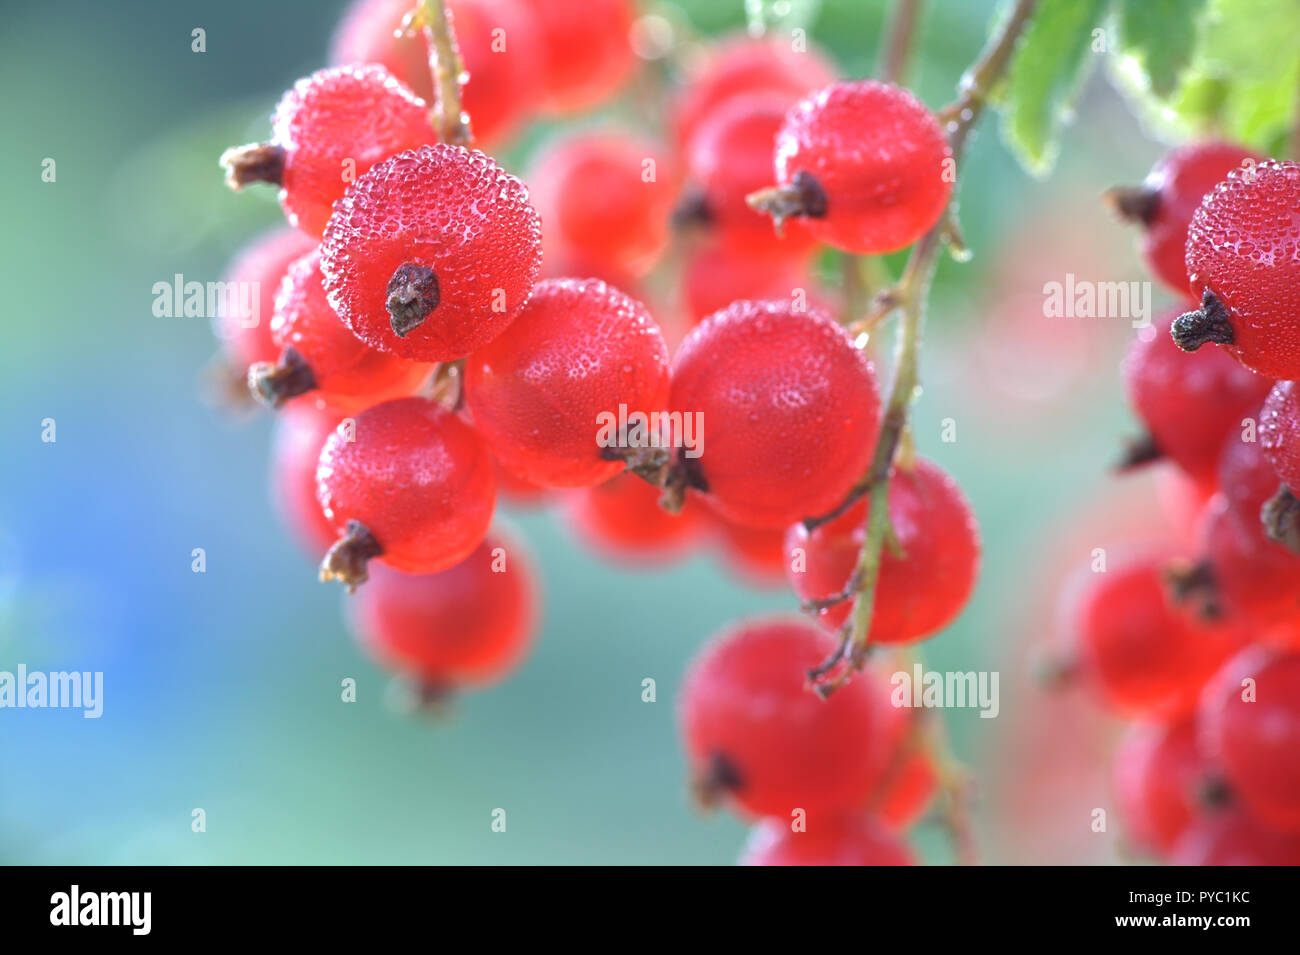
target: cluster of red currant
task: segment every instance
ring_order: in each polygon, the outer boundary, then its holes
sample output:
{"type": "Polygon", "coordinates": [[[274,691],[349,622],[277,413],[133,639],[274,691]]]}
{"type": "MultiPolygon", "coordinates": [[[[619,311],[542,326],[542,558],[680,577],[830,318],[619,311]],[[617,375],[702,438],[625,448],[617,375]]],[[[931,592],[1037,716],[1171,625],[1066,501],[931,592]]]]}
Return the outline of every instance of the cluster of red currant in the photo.
{"type": "Polygon", "coordinates": [[[1095,564],[1085,586],[1067,602],[1074,670],[1112,709],[1133,722],[1115,759],[1116,793],[1127,835],[1136,849],[1182,864],[1300,864],[1300,546],[1293,489],[1300,487],[1300,416],[1291,381],[1300,377],[1300,339],[1294,329],[1300,306],[1300,163],[1266,160],[1228,143],[1208,142],[1177,148],[1156,165],[1144,185],[1111,192],[1117,210],[1142,225],[1141,252],[1150,270],[1184,302],[1157,321],[1152,338],[1136,340],[1123,368],[1129,400],[1147,431],[1125,455],[1129,467],[1163,458],[1179,470],[1197,503],[1187,537],[1195,542],[1192,554],[1146,552],[1127,555],[1118,565],[1095,564]]]}
{"type": "Polygon", "coordinates": [[[528,644],[536,593],[526,557],[492,522],[497,490],[535,501],[562,489],[565,513],[598,546],[641,559],[681,553],[709,532],[741,568],[765,580],[786,579],[816,619],[742,621],[717,638],[691,667],[680,706],[696,791],[762,820],[745,858],[753,864],[908,863],[911,855],[897,833],[924,813],[944,774],[911,711],[893,705],[880,665],[865,666],[865,645],[907,645],[938,632],[960,612],[973,588],[981,546],[971,508],[955,482],[936,464],[916,457],[902,432],[913,387],[900,387],[901,407],[882,403],[865,335],[849,333],[810,290],[814,257],[823,243],[847,255],[888,253],[940,235],[954,184],[952,151],[942,123],[907,90],[883,81],[837,81],[827,58],[776,39],[729,38],[707,49],[676,92],[663,144],[606,131],[569,133],[543,152],[529,177],[534,192],[469,143],[500,143],[536,112],[569,113],[612,97],[633,70],[634,14],[628,0],[448,1],[359,0],[340,28],[334,66],[298,82],[277,107],[271,141],[230,150],[223,158],[231,185],[274,182],[292,229],[259,240],[236,261],[231,277],[268,288],[269,327],[223,327],[226,350],[259,401],[282,412],[274,468],[285,511],[321,562],[321,576],[349,587],[357,636],[379,660],[416,678],[426,698],[505,674],[528,644]],[[681,294],[652,311],[684,318],[658,324],[646,304],[664,284],[681,294]]]}

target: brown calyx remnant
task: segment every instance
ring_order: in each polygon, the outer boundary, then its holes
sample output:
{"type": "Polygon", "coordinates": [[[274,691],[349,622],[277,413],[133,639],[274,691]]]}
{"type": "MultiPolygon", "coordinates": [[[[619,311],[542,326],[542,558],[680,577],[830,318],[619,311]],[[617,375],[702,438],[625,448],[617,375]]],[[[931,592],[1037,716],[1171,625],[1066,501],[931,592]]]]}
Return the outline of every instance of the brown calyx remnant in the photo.
{"type": "Polygon", "coordinates": [[[785,219],[792,217],[823,218],[827,215],[828,207],[827,195],[817,179],[805,170],[799,170],[788,185],[769,187],[752,193],[746,197],[747,204],[756,211],[771,217],[779,234],[785,219]]]}
{"type": "Polygon", "coordinates": [[[706,765],[691,778],[690,789],[693,801],[700,809],[711,809],[717,806],[727,794],[741,788],[743,781],[739,771],[731,760],[719,750],[711,754],[706,765]]]}
{"type": "Polygon", "coordinates": [[[1228,308],[1208,287],[1203,293],[1201,309],[1181,314],[1171,325],[1171,335],[1178,346],[1184,351],[1193,352],[1206,343],[1233,344],[1235,337],[1228,308]]]}
{"type": "Polygon", "coordinates": [[[1102,194],[1103,201],[1121,220],[1148,226],[1154,219],[1159,207],[1160,191],[1145,185],[1133,187],[1120,186],[1111,188],[1102,194]]]}
{"type": "Polygon", "coordinates": [[[383,553],[382,547],[369,530],[359,521],[349,520],[343,537],[332,546],[320,564],[320,581],[338,580],[351,592],[368,579],[367,562],[383,553]]]}
{"type": "Polygon", "coordinates": [[[423,324],[427,317],[438,306],[440,299],[440,290],[437,277],[432,268],[416,263],[404,263],[395,271],[387,286],[386,308],[390,315],[390,323],[394,333],[403,338],[413,330],[423,324]]]}
{"type": "Polygon", "coordinates": [[[285,167],[285,150],[280,146],[270,143],[256,143],[227,149],[218,160],[226,172],[225,180],[228,186],[237,191],[246,185],[256,182],[266,182],[281,186],[285,167]]]}
{"type": "Polygon", "coordinates": [[[1165,569],[1165,579],[1175,603],[1190,604],[1194,612],[1204,621],[1211,622],[1221,618],[1223,613],[1218,584],[1208,557],[1194,562],[1178,561],[1171,564],[1165,569]]]}
{"type": "Polygon", "coordinates": [[[318,388],[314,373],[301,354],[291,346],[287,346],[284,350],[278,363],[260,362],[251,365],[246,376],[248,387],[254,398],[271,409],[278,409],[289,399],[318,388]]]}
{"type": "Polygon", "coordinates": [[[1300,554],[1300,501],[1287,486],[1281,485],[1275,495],[1262,506],[1261,519],[1266,533],[1269,538],[1285,547],[1293,553],[1300,554]]]}

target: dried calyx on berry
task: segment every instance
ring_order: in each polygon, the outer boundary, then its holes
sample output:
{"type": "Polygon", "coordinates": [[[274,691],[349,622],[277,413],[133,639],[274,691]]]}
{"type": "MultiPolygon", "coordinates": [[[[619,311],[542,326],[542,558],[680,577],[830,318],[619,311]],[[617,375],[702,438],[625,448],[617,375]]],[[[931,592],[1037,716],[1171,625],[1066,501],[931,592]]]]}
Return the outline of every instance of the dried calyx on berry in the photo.
{"type": "Polygon", "coordinates": [[[316,389],[318,384],[314,373],[301,354],[291,346],[285,348],[278,362],[258,362],[249,367],[247,379],[250,392],[261,403],[273,409],[279,409],[289,399],[316,389]]]}
{"type": "Polygon", "coordinates": [[[1185,351],[1193,352],[1206,343],[1233,344],[1235,336],[1227,307],[1208,287],[1202,295],[1201,308],[1181,314],[1171,326],[1171,335],[1176,344],[1185,351]]]}
{"type": "Polygon", "coordinates": [[[386,307],[391,318],[391,326],[395,334],[402,338],[421,325],[439,303],[440,293],[437,276],[433,269],[417,263],[407,263],[400,266],[394,273],[387,286],[386,307]]]}

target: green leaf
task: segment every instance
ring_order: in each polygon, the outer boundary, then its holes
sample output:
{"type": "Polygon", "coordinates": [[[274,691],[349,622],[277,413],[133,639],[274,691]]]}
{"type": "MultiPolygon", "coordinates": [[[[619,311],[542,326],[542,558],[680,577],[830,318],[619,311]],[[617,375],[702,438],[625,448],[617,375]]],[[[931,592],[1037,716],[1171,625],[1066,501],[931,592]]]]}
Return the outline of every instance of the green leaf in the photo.
{"type": "Polygon", "coordinates": [[[1121,0],[1117,11],[1118,45],[1121,52],[1134,58],[1144,71],[1151,91],[1160,98],[1169,97],[1176,89],[1180,74],[1190,63],[1197,39],[1197,27],[1208,0],[1121,0]]]}
{"type": "Polygon", "coordinates": [[[1029,172],[1040,177],[1048,173],[1054,164],[1063,128],[1071,116],[1072,107],[1098,56],[1105,48],[1103,22],[1111,0],[1041,0],[1015,53],[999,97],[1003,137],[1029,172]]]}

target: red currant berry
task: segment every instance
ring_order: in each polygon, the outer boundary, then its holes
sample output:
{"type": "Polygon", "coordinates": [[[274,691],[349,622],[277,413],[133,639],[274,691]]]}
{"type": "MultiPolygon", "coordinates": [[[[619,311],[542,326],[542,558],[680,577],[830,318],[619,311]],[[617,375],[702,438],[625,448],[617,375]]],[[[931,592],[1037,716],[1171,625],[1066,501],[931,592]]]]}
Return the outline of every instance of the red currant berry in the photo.
{"type": "Polygon", "coordinates": [[[252,182],[263,181],[280,185],[280,201],[290,223],[312,236],[321,236],[336,200],[343,196],[350,174],[358,176],[392,154],[435,141],[427,105],[380,66],[343,66],[317,72],[297,83],[281,100],[274,115],[272,142],[229,150],[222,158],[230,185],[237,189],[252,182]]]}
{"type": "Polygon", "coordinates": [[[1169,861],[1176,866],[1287,866],[1300,865],[1300,835],[1280,833],[1265,826],[1245,812],[1236,810],[1205,813],[1198,817],[1174,846],[1169,861]]]}
{"type": "MultiPolygon", "coordinates": [[[[709,244],[692,251],[686,263],[681,282],[682,302],[693,324],[737,301],[747,299],[795,300],[800,294],[806,301],[813,282],[806,262],[781,256],[774,257],[749,255],[717,244],[709,244]]],[[[814,304],[821,304],[814,295],[814,304]]]]}
{"type": "Polygon", "coordinates": [[[788,821],[779,818],[762,820],[752,830],[739,864],[745,866],[902,866],[915,864],[915,859],[905,843],[878,823],[859,813],[845,812],[809,820],[807,831],[795,832],[788,821]]]}
{"type": "Polygon", "coordinates": [[[1233,171],[1262,158],[1237,145],[1220,141],[1207,141],[1184,145],[1172,150],[1155,165],[1141,187],[1112,189],[1108,196],[1117,212],[1124,218],[1141,224],[1143,232],[1140,242],[1140,252],[1150,271],[1179,296],[1187,296],[1189,289],[1185,255],[1189,226],[1204,197],[1233,171]]]}
{"type": "MultiPolygon", "coordinates": [[[[890,644],[913,642],[935,633],[952,621],[966,604],[974,585],[980,556],[979,532],[973,512],[962,490],[948,474],[932,462],[917,458],[912,467],[897,466],[890,487],[889,504],[890,520],[902,554],[886,546],[882,555],[868,639],[871,643],[890,644]]],[[[865,499],[835,519],[809,532],[801,522],[786,531],[785,543],[787,572],[794,591],[805,601],[820,600],[847,590],[857,566],[865,532],[867,503],[865,499]]],[[[853,601],[842,601],[820,612],[823,625],[835,631],[850,615],[853,601]]]]}
{"type": "Polygon", "coordinates": [[[241,314],[239,310],[227,307],[213,319],[214,330],[231,364],[242,375],[255,362],[277,360],[280,350],[271,337],[271,325],[276,295],[289,264],[316,247],[312,240],[296,230],[283,228],[264,234],[240,251],[227,269],[226,283],[237,283],[255,288],[257,315],[241,314]]]}
{"type": "Polygon", "coordinates": [[[497,338],[529,296],[541,265],[540,227],[525,186],[482,153],[442,144],[403,153],[379,163],[352,184],[330,220],[321,246],[321,266],[330,303],[350,330],[372,347],[416,361],[447,361],[459,358],[497,338]]]}
{"type": "Polygon", "coordinates": [[[738,524],[717,513],[713,508],[705,507],[703,511],[714,529],[725,563],[739,578],[756,587],[765,588],[785,587],[786,582],[786,564],[783,529],[754,527],[738,524]]]}
{"type": "Polygon", "coordinates": [[[1115,756],[1114,788],[1126,831],[1135,846],[1163,854],[1168,852],[1181,834],[1186,831],[1209,796],[1211,788],[1207,766],[1197,745],[1195,724],[1190,718],[1167,724],[1133,724],[1125,735],[1115,756]]]}
{"type": "MultiPolygon", "coordinates": [[[[462,89],[462,106],[471,119],[475,141],[482,146],[506,140],[527,117],[538,97],[536,78],[542,67],[542,53],[532,12],[523,0],[446,0],[467,77],[462,89]]],[[[331,61],[335,63],[379,63],[429,104],[435,101],[429,46],[424,30],[399,31],[404,17],[416,6],[409,0],[357,0],[346,13],[332,42],[331,61]]]]}
{"type": "Polygon", "coordinates": [[[325,517],[316,498],[316,475],[319,457],[326,440],[340,423],[340,415],[295,402],[277,420],[272,446],[271,489],[273,503],[286,525],[295,536],[303,550],[318,561],[337,540],[337,533],[332,522],[325,517]]]}
{"type": "Polygon", "coordinates": [[[536,589],[535,574],[524,550],[516,541],[493,530],[464,560],[436,574],[409,574],[379,566],[373,567],[371,580],[350,603],[355,636],[381,664],[412,676],[418,683],[424,698],[436,697],[458,688],[497,681],[518,665],[528,646],[535,622],[536,589]]]}
{"type": "Polygon", "coordinates": [[[1194,215],[1185,253],[1192,294],[1200,298],[1202,308],[1177,318],[1171,332],[1182,349],[1192,351],[1209,342],[1221,344],[1245,366],[1270,378],[1292,380],[1300,377],[1300,243],[1294,212],[1300,207],[1300,163],[1267,161],[1233,173],[1208,196],[1194,215]]]}
{"type": "Polygon", "coordinates": [[[936,118],[908,90],[871,80],[834,84],[804,98],[790,110],[776,140],[775,164],[777,188],[753,196],[754,207],[770,213],[779,225],[788,217],[799,217],[809,232],[819,240],[843,250],[861,254],[877,254],[895,251],[913,243],[938,222],[948,204],[954,180],[950,149],[936,118]]]}
{"type": "Polygon", "coordinates": [[[542,506],[550,501],[553,493],[551,489],[543,487],[516,475],[511,472],[494,459],[496,477],[498,490],[501,496],[513,505],[528,508],[542,506]]]}
{"type": "Polygon", "coordinates": [[[1300,490],[1300,394],[1295,391],[1294,382],[1285,381],[1275,384],[1268,396],[1259,419],[1259,442],[1265,456],[1280,481],[1290,487],[1300,490]]]}
{"type": "Polygon", "coordinates": [[[1125,715],[1172,719],[1191,710],[1204,683],[1234,650],[1236,633],[1228,629],[1202,625],[1173,604],[1167,594],[1159,562],[1149,559],[1136,559],[1093,575],[1070,615],[1074,623],[1074,646],[1082,676],[1096,689],[1110,706],[1125,715]]]}
{"type": "Polygon", "coordinates": [[[1182,310],[1173,310],[1157,320],[1151,340],[1135,339],[1123,367],[1128,400],[1148,430],[1148,440],[1136,443],[1134,462],[1149,460],[1157,455],[1166,456],[1196,481],[1212,481],[1226,437],[1241,427],[1243,417],[1254,415],[1272,383],[1244,368],[1229,356],[1216,350],[1206,350],[1190,356],[1180,350],[1169,335],[1169,326],[1182,310]]]}
{"type": "Polygon", "coordinates": [[[692,141],[688,156],[688,169],[696,191],[688,193],[689,210],[681,205],[678,212],[698,220],[724,244],[744,254],[806,258],[817,242],[798,219],[789,221],[778,236],[769,219],[751,208],[745,198],[771,182],[773,145],[789,104],[785,96],[768,93],[734,97],[721,106],[702,124],[692,141]]]}
{"type": "Polygon", "coordinates": [[[1264,525],[1260,520],[1243,519],[1234,513],[1222,497],[1216,497],[1206,509],[1197,533],[1198,551],[1204,558],[1176,582],[1180,594],[1205,614],[1241,620],[1259,628],[1266,628],[1300,615],[1300,558],[1266,536],[1264,525]]]}
{"type": "Polygon", "coordinates": [[[417,397],[388,401],[362,412],[353,422],[345,421],[327,440],[321,452],[317,474],[317,499],[337,532],[343,534],[322,563],[322,579],[338,579],[352,589],[367,579],[366,561],[376,557],[393,568],[411,573],[435,573],[462,561],[481,542],[489,526],[495,502],[495,480],[492,461],[481,438],[473,428],[443,406],[417,397]]]}
{"type": "Polygon", "coordinates": [[[922,750],[905,757],[902,764],[890,773],[872,801],[873,812],[886,826],[897,831],[908,828],[923,817],[939,788],[939,777],[932,758],[922,750]]]}
{"type": "Polygon", "coordinates": [[[703,431],[702,452],[697,458],[684,457],[693,485],[706,491],[723,515],[738,523],[762,527],[781,527],[810,514],[823,513],[838,505],[866,470],[880,426],[880,403],[873,368],[841,327],[819,309],[797,310],[787,301],[741,301],[707,318],[687,335],[674,359],[670,405],[674,412],[698,416],[703,431]]]}
{"type": "Polygon", "coordinates": [[[627,271],[635,275],[645,275],[666,246],[669,236],[669,222],[677,188],[676,176],[668,159],[652,144],[628,136],[605,133],[584,133],[561,140],[542,153],[528,179],[534,184],[534,198],[545,227],[547,253],[591,263],[608,272],[627,271]]]}
{"type": "Polygon", "coordinates": [[[701,530],[700,511],[689,506],[676,515],[659,506],[660,489],[629,473],[622,473],[601,484],[575,492],[566,503],[566,513],[581,536],[596,548],[617,558],[633,562],[657,562],[674,559],[688,552],[701,530]]]}
{"type": "Polygon", "coordinates": [[[788,818],[795,808],[811,814],[864,805],[887,768],[899,717],[889,701],[889,686],[871,671],[863,672],[824,701],[806,688],[806,672],[822,663],[835,650],[835,641],[817,627],[799,620],[769,619],[741,622],[714,638],[691,665],[681,693],[683,730],[697,790],[705,800],[725,796],[748,813],[788,818]]]}
{"type": "Polygon", "coordinates": [[[754,39],[744,34],[722,40],[694,68],[673,111],[674,132],[678,144],[685,148],[703,122],[734,97],[752,93],[765,93],[783,96],[787,108],[808,92],[828,85],[835,80],[835,72],[828,58],[820,51],[806,47],[796,50],[793,45],[772,39],[754,39]]]}
{"type": "Polygon", "coordinates": [[[546,66],[543,83],[544,105],[551,112],[568,113],[586,110],[614,96],[632,74],[637,61],[630,42],[635,13],[631,0],[549,0],[533,6],[546,66]]]}
{"type": "MultiPolygon", "coordinates": [[[[1230,434],[1222,446],[1217,471],[1217,487],[1222,488],[1215,506],[1225,509],[1230,517],[1254,533],[1259,527],[1261,510],[1266,501],[1278,491],[1279,479],[1263,449],[1264,416],[1261,412],[1257,440],[1244,440],[1240,432],[1230,434]]],[[[1198,512],[1203,524],[1206,511],[1203,506],[1198,512]]]]}
{"type": "Polygon", "coordinates": [[[276,298],[275,313],[271,323],[273,341],[281,348],[278,361],[254,364],[247,375],[253,395],[272,408],[279,408],[287,399],[318,390],[326,404],[333,397],[367,400],[396,391],[411,394],[429,374],[430,365],[411,362],[369,347],[344,326],[327,301],[319,266],[320,254],[314,250],[290,265],[276,298]]]}
{"type": "Polygon", "coordinates": [[[1228,662],[1204,691],[1199,716],[1202,740],[1210,759],[1223,772],[1232,791],[1241,798],[1252,813],[1270,827],[1300,834],[1300,653],[1285,654],[1258,647],[1250,647],[1228,662]]]}
{"type": "Polygon", "coordinates": [[[660,331],[644,306],[599,280],[542,280],[515,320],[508,335],[471,354],[465,367],[465,397],[473,418],[498,460],[517,474],[543,486],[576,487],[595,485],[612,477],[624,468],[624,459],[607,455],[624,440],[609,427],[661,411],[668,387],[668,353],[660,331]]]}

